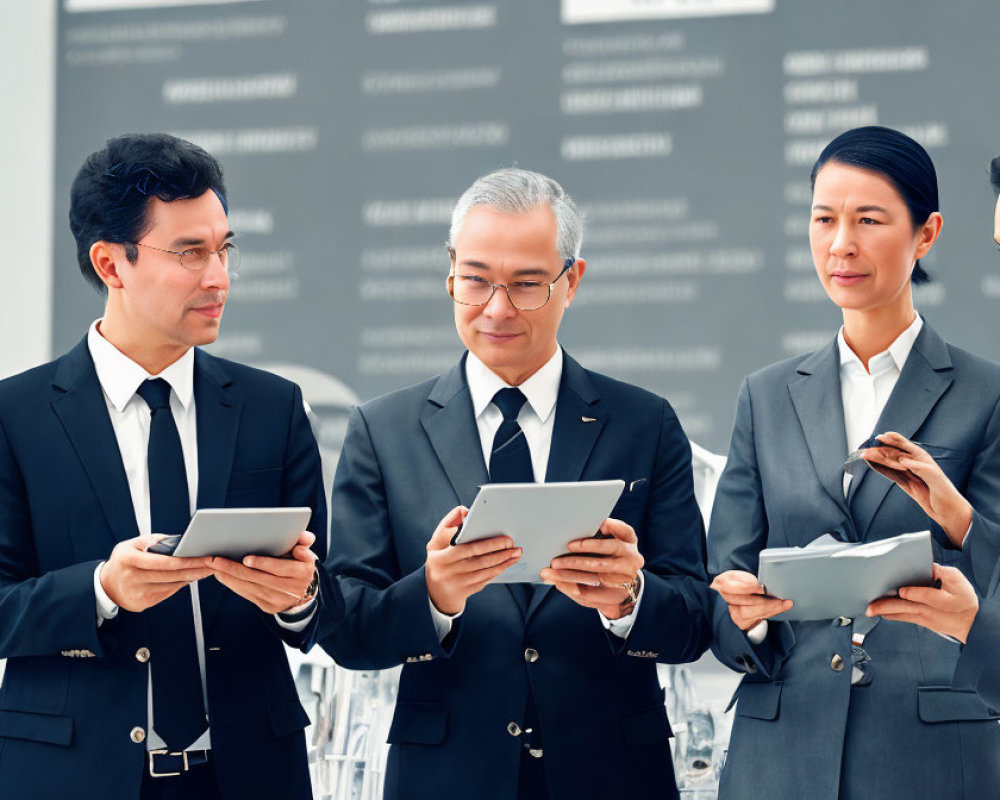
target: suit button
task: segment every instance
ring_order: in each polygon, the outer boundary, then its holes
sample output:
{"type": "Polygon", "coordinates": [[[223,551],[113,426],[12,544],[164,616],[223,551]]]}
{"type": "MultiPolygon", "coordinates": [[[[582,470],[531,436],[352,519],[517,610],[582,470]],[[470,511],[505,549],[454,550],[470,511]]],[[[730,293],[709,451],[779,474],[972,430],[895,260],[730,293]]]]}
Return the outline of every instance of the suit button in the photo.
{"type": "Polygon", "coordinates": [[[835,654],[831,660],[831,667],[834,671],[839,672],[843,671],[844,665],[844,661],[843,657],[839,654],[835,654]]]}
{"type": "Polygon", "coordinates": [[[524,652],[524,657],[527,662],[532,663],[536,662],[539,658],[539,654],[537,650],[532,648],[527,648],[524,652]]]}
{"type": "Polygon", "coordinates": [[[133,742],[137,743],[141,743],[145,740],[146,736],[145,730],[141,727],[136,726],[132,729],[130,733],[130,737],[133,742]]]}
{"type": "Polygon", "coordinates": [[[138,661],[142,663],[148,662],[150,658],[150,653],[149,649],[145,647],[140,647],[136,652],[135,656],[138,661]]]}
{"type": "Polygon", "coordinates": [[[512,721],[508,723],[506,727],[507,731],[511,736],[516,737],[521,735],[522,731],[520,727],[517,723],[512,721]]]}

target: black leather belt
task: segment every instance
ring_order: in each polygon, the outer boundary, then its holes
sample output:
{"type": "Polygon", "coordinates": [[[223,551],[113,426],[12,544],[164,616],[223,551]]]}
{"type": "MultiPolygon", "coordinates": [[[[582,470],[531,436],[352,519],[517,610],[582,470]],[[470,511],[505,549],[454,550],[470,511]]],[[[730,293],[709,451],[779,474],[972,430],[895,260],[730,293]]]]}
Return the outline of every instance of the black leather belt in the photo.
{"type": "Polygon", "coordinates": [[[209,759],[210,750],[199,750],[174,752],[163,749],[159,750],[148,751],[149,767],[149,773],[151,777],[157,778],[177,776],[196,766],[206,764],[209,759]]]}

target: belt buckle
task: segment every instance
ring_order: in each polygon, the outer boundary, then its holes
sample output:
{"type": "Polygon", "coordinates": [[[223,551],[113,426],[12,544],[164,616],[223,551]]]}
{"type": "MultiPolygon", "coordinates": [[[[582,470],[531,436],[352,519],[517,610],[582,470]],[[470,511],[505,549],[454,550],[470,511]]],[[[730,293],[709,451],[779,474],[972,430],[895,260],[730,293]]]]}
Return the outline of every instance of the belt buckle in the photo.
{"type": "Polygon", "coordinates": [[[149,761],[149,773],[151,777],[157,778],[178,776],[189,770],[188,757],[187,751],[175,752],[165,749],[153,750],[148,751],[149,761]],[[172,756],[174,757],[182,757],[183,769],[177,772],[165,772],[157,773],[154,769],[154,756],[158,755],[172,756]]]}

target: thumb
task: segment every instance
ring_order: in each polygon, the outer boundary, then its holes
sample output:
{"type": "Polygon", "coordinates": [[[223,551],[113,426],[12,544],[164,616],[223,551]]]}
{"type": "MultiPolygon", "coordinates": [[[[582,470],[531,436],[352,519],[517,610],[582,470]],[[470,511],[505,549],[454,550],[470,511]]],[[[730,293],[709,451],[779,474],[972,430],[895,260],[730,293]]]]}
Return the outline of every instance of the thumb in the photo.
{"type": "Polygon", "coordinates": [[[436,550],[441,550],[448,547],[459,526],[463,523],[468,513],[468,509],[463,506],[457,506],[447,513],[439,523],[428,544],[429,549],[436,550]]]}

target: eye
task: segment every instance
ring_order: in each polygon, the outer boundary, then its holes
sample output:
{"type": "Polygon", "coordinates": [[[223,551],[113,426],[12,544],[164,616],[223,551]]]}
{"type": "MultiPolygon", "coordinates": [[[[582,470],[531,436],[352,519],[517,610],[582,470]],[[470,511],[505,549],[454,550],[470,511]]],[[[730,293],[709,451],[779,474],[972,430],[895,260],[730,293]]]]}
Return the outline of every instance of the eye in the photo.
{"type": "Polygon", "coordinates": [[[479,276],[465,275],[456,275],[457,279],[470,285],[488,285],[489,281],[479,276]]]}
{"type": "Polygon", "coordinates": [[[860,223],[866,225],[876,225],[881,224],[880,221],[868,217],[864,217],[860,219],[860,223]]]}
{"type": "Polygon", "coordinates": [[[191,262],[195,262],[206,259],[208,251],[203,248],[194,248],[181,251],[180,254],[181,258],[185,260],[190,260],[191,262]]]}
{"type": "Polygon", "coordinates": [[[832,218],[828,216],[816,216],[813,221],[818,224],[825,224],[831,222],[832,218]]]}
{"type": "Polygon", "coordinates": [[[510,284],[511,288],[526,290],[532,290],[546,285],[541,282],[537,281],[517,281],[510,284]]]}

